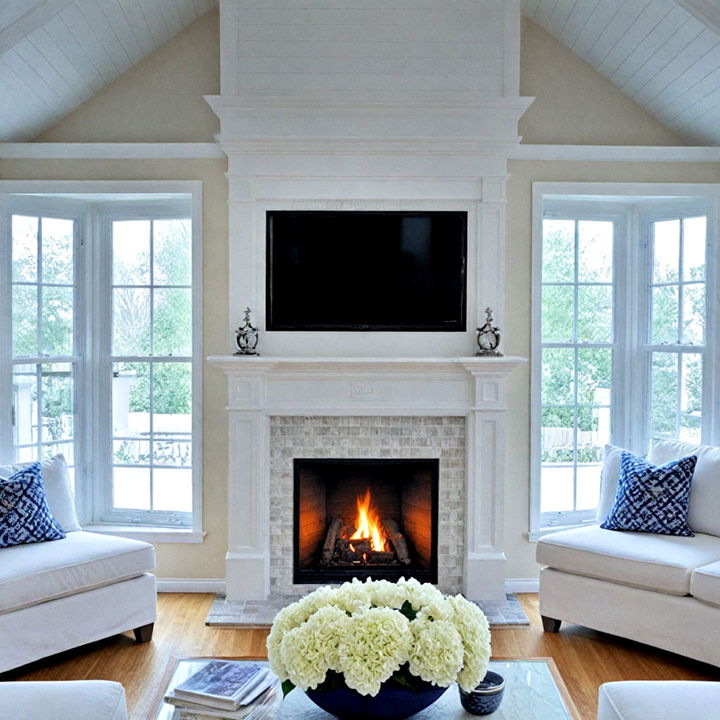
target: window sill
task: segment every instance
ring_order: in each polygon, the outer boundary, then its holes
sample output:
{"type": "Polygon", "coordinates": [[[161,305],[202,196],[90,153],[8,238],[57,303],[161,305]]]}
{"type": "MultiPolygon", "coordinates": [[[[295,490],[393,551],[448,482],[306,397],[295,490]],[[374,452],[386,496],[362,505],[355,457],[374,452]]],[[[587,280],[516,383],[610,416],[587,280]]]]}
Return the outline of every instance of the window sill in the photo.
{"type": "Polygon", "coordinates": [[[126,525],[104,524],[97,523],[83,526],[83,530],[104,534],[113,535],[155,543],[192,543],[199,544],[204,542],[206,531],[195,531],[191,529],[184,529],[164,527],[126,525]]]}
{"type": "Polygon", "coordinates": [[[557,532],[584,527],[595,524],[593,520],[592,522],[587,522],[572,524],[541,528],[541,529],[528,532],[527,537],[529,542],[536,542],[543,537],[557,532]]]}

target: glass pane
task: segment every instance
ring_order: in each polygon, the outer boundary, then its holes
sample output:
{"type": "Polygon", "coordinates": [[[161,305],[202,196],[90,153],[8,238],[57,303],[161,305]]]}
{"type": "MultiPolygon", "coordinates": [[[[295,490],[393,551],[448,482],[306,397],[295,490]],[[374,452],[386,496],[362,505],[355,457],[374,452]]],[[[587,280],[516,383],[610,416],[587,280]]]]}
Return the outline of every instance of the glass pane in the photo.
{"type": "Polygon", "coordinates": [[[578,226],[578,251],[579,257],[578,278],[580,282],[612,282],[613,254],[613,223],[609,221],[579,221],[578,226]]]}
{"type": "Polygon", "coordinates": [[[652,390],[651,429],[653,437],[665,437],[674,438],[676,434],[676,422],[678,410],[678,356],[673,353],[653,353],[651,373],[652,390]]]}
{"type": "Polygon", "coordinates": [[[13,285],[12,290],[13,355],[17,357],[30,356],[36,357],[38,353],[37,336],[37,314],[38,292],[37,286],[13,285]]]}
{"type": "Polygon", "coordinates": [[[153,469],[153,509],[158,511],[187,512],[192,512],[192,471],[188,469],[153,469]]]}
{"type": "Polygon", "coordinates": [[[131,221],[113,221],[113,285],[150,285],[150,220],[133,220],[131,221]]]}
{"type": "Polygon", "coordinates": [[[72,287],[44,287],[42,298],[42,351],[48,355],[72,355],[74,346],[73,337],[73,306],[74,292],[72,287]]]}
{"type": "Polygon", "coordinates": [[[154,407],[153,426],[154,432],[169,435],[176,433],[190,433],[192,429],[191,402],[192,397],[191,392],[192,373],[190,363],[155,363],[153,370],[153,399],[154,407]]]}
{"type": "Polygon", "coordinates": [[[569,282],[574,281],[575,270],[574,265],[574,244],[575,222],[571,220],[562,220],[544,219],[543,224],[543,266],[542,281],[547,282],[569,282]]]}
{"type": "Polygon", "coordinates": [[[611,342],[613,333],[613,317],[612,286],[579,286],[578,291],[578,342],[611,342]]]}
{"type": "Polygon", "coordinates": [[[151,351],[150,336],[150,289],[116,288],[113,292],[113,355],[149,355],[151,351]]]}
{"type": "Polygon", "coordinates": [[[578,406],[577,411],[577,459],[579,463],[591,463],[602,462],[604,455],[604,445],[610,441],[610,408],[604,407],[599,407],[578,406]]]}
{"type": "Polygon", "coordinates": [[[570,511],[574,509],[573,469],[572,465],[548,466],[543,465],[541,469],[541,512],[553,512],[570,511]]]}
{"type": "Polygon", "coordinates": [[[192,355],[192,314],[191,289],[161,289],[154,291],[154,340],[153,349],[155,355],[173,355],[188,356],[192,355]]]}
{"type": "Polygon", "coordinates": [[[15,410],[14,441],[15,445],[25,445],[38,442],[38,395],[36,365],[15,365],[13,375],[13,405],[15,410]]]}
{"type": "Polygon", "coordinates": [[[686,344],[693,344],[702,345],[704,341],[705,319],[705,287],[704,283],[691,284],[687,284],[683,286],[683,329],[681,341],[686,344]]]}
{"type": "Polygon", "coordinates": [[[578,350],[578,403],[593,405],[609,405],[611,400],[612,352],[611,348],[601,348],[595,349],[583,348],[578,350]]]}
{"type": "Polygon", "coordinates": [[[119,465],[150,465],[150,441],[134,439],[122,439],[113,441],[113,463],[119,465]]]}
{"type": "Polygon", "coordinates": [[[700,443],[701,437],[702,404],[702,372],[703,366],[702,355],[694,353],[688,353],[682,355],[681,362],[682,371],[681,380],[680,417],[680,426],[679,439],[690,442],[700,443]]]}
{"type": "Polygon", "coordinates": [[[12,281],[28,281],[33,282],[37,281],[37,254],[38,218],[19,215],[12,215],[12,281]]]}
{"type": "Polygon", "coordinates": [[[573,318],[574,288],[570,286],[559,286],[545,285],[542,289],[542,342],[558,342],[565,343],[573,341],[573,318]]]}
{"type": "Polygon", "coordinates": [[[42,222],[42,282],[72,285],[74,281],[73,268],[74,222],[68,219],[48,218],[43,217],[42,222]]]}
{"type": "Polygon", "coordinates": [[[66,442],[58,443],[53,443],[41,446],[41,451],[40,455],[41,459],[49,459],[61,453],[65,458],[68,464],[71,465],[74,463],[74,444],[71,440],[66,442]]]}
{"type": "Polygon", "coordinates": [[[150,510],[150,468],[113,467],[113,507],[118,508],[145,510],[150,510]]]}
{"type": "Polygon", "coordinates": [[[117,436],[133,437],[137,435],[143,435],[150,432],[150,363],[122,363],[117,365],[113,374],[112,388],[113,434],[117,436]]]}
{"type": "Polygon", "coordinates": [[[667,220],[653,223],[654,228],[653,251],[653,283],[668,282],[676,282],[679,278],[679,262],[680,220],[667,220]]]}
{"type": "Polygon", "coordinates": [[[684,269],[683,274],[685,280],[703,280],[705,276],[705,268],[706,256],[705,252],[707,239],[707,218],[703,217],[689,218],[683,220],[683,257],[684,269]]]}
{"type": "Polygon", "coordinates": [[[190,440],[178,441],[177,438],[159,438],[155,437],[153,444],[153,462],[155,465],[188,466],[192,466],[192,444],[190,440]]]}
{"type": "Polygon", "coordinates": [[[191,285],[191,223],[190,219],[170,219],[154,221],[153,249],[154,257],[154,285],[191,285]]]}
{"type": "Polygon", "coordinates": [[[599,503],[600,483],[602,464],[579,464],[577,467],[577,483],[576,510],[588,510],[595,509],[599,503]]]}
{"type": "Polygon", "coordinates": [[[678,340],[678,314],[679,295],[678,286],[662,286],[652,288],[652,332],[651,341],[656,344],[676,344],[678,340]]]}
{"type": "Polygon", "coordinates": [[[562,348],[545,348],[542,352],[542,404],[566,404],[574,402],[574,350],[562,348]]]}
{"type": "Polygon", "coordinates": [[[15,462],[18,463],[32,462],[37,461],[38,458],[37,445],[32,445],[28,447],[17,447],[15,453],[15,462]]]}
{"type": "Polygon", "coordinates": [[[68,364],[42,365],[42,440],[46,442],[73,438],[73,384],[72,365],[68,364]]]}
{"type": "Polygon", "coordinates": [[[574,407],[551,407],[542,408],[542,424],[541,433],[542,455],[541,459],[543,463],[572,463],[574,459],[574,407]]]}

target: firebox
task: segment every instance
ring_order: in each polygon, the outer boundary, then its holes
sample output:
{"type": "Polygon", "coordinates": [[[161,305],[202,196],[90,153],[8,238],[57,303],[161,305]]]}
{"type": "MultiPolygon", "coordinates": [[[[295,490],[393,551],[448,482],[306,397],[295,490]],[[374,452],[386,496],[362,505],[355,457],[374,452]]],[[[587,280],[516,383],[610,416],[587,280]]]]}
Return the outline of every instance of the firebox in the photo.
{"type": "Polygon", "coordinates": [[[438,487],[439,459],[294,459],[294,583],[340,582],[354,577],[395,580],[401,577],[413,577],[425,582],[437,583],[438,487]]]}

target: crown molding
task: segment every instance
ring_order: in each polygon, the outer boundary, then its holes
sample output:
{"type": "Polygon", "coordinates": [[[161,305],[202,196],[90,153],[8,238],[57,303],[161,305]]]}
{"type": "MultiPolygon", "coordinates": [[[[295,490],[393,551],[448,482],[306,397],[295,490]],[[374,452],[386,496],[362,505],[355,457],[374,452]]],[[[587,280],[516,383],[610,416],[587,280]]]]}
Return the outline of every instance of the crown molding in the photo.
{"type": "Polygon", "coordinates": [[[575,162],[580,161],[619,162],[704,162],[711,163],[720,162],[720,147],[712,146],[621,146],[518,144],[510,155],[510,160],[539,160],[575,162]]]}
{"type": "Polygon", "coordinates": [[[222,158],[226,156],[218,143],[206,143],[0,143],[0,159],[207,159],[222,158]]]}

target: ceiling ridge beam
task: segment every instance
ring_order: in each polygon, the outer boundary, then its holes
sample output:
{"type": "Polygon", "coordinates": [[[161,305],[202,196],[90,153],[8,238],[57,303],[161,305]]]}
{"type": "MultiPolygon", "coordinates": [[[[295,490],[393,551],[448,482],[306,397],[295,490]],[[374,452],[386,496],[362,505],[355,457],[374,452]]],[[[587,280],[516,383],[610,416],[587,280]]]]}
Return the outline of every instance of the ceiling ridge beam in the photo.
{"type": "Polygon", "coordinates": [[[680,6],[687,11],[711,30],[720,35],[720,7],[716,2],[714,3],[709,0],[675,0],[676,4],[680,6]]]}
{"type": "Polygon", "coordinates": [[[35,30],[42,26],[74,1],[72,0],[35,0],[31,9],[7,27],[0,31],[0,55],[4,54],[35,30]]]}

